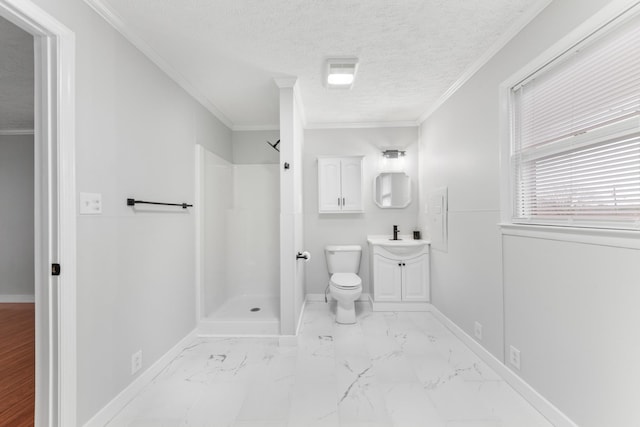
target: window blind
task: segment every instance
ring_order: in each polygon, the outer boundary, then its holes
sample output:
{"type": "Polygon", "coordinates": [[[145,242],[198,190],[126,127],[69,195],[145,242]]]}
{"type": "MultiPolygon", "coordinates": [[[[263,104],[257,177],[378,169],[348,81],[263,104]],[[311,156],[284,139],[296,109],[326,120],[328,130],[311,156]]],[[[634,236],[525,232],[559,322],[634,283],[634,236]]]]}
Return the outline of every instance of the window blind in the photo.
{"type": "Polygon", "coordinates": [[[593,35],[512,89],[512,161],[514,197],[514,222],[525,222],[632,228],[640,228],[640,19],[636,18],[605,33],[593,35]]]}

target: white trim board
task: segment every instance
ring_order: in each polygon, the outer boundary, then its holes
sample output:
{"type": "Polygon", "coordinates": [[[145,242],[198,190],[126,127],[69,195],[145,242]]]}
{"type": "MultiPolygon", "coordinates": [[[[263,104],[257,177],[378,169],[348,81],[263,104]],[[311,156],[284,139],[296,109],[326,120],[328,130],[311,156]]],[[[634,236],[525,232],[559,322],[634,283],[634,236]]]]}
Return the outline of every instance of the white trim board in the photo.
{"type": "MultiPolygon", "coordinates": [[[[417,127],[421,124],[417,121],[395,121],[393,122],[318,122],[308,123],[303,126],[304,130],[321,130],[344,129],[396,128],[417,127]]],[[[232,131],[279,131],[279,124],[268,124],[266,125],[233,125],[232,131]]]]}
{"type": "Polygon", "coordinates": [[[0,136],[8,136],[27,135],[34,135],[35,131],[34,129],[3,129],[5,130],[0,130],[0,136]]]}
{"type": "Polygon", "coordinates": [[[0,295],[0,303],[34,303],[35,301],[35,295],[0,295]]]}
{"type": "Polygon", "coordinates": [[[410,121],[375,122],[318,122],[310,123],[305,126],[305,130],[342,129],[354,129],[377,128],[395,128],[416,127],[420,126],[420,122],[408,120],[410,121]]]}
{"type": "Polygon", "coordinates": [[[534,389],[525,381],[487,350],[435,307],[432,304],[429,311],[455,335],[459,339],[492,369],[508,384],[516,391],[556,427],[578,427],[572,420],[534,389]]]}
{"type": "Polygon", "coordinates": [[[299,334],[303,323],[303,316],[306,309],[307,303],[308,302],[305,295],[300,311],[297,321],[296,329],[295,334],[296,338],[299,334]]]}
{"type": "Polygon", "coordinates": [[[610,247],[640,250],[640,231],[636,230],[624,230],[606,229],[552,226],[515,224],[507,223],[499,225],[502,236],[514,236],[576,243],[610,247]]]}
{"type": "Polygon", "coordinates": [[[194,329],[170,349],[152,365],[142,373],[113,399],[88,421],[84,425],[84,427],[103,427],[110,421],[159,374],[189,345],[198,338],[195,329],[194,329]]]}
{"type": "Polygon", "coordinates": [[[402,301],[394,302],[386,301],[380,302],[376,302],[371,298],[371,305],[372,311],[379,312],[425,312],[429,311],[431,304],[428,302],[402,301]]]}
{"type": "MultiPolygon", "coordinates": [[[[315,303],[316,302],[320,302],[325,303],[325,293],[320,294],[316,293],[307,293],[305,299],[305,308],[307,302],[315,303]]],[[[370,297],[368,293],[364,293],[354,302],[361,303],[370,303],[370,297]]],[[[330,294],[331,293],[327,293],[327,298],[329,302],[334,301],[334,300],[330,294]]]]}
{"type": "Polygon", "coordinates": [[[236,132],[236,131],[240,132],[245,131],[279,131],[279,124],[268,124],[266,125],[233,125],[232,131],[236,132]]]}

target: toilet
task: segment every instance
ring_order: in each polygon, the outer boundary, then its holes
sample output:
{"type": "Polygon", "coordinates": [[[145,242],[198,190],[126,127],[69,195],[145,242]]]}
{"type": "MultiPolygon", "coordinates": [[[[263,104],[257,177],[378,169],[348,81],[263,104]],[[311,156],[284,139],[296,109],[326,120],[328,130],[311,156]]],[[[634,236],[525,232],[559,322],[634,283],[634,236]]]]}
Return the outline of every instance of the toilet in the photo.
{"type": "Polygon", "coordinates": [[[355,302],[360,296],[362,292],[362,280],[357,274],[359,270],[362,248],[357,245],[349,245],[347,246],[329,246],[325,247],[325,253],[328,270],[330,277],[329,288],[331,296],[337,301],[336,322],[342,324],[352,324],[356,323],[355,302]]]}

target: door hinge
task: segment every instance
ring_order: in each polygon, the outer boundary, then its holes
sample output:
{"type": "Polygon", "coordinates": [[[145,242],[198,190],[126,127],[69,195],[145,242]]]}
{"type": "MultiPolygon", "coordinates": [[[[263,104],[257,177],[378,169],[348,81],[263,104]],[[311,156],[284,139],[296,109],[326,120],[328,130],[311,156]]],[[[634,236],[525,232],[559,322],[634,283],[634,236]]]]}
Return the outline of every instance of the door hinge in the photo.
{"type": "Polygon", "coordinates": [[[61,271],[61,267],[60,264],[56,263],[52,263],[51,268],[51,272],[52,276],[59,276],[61,271]]]}

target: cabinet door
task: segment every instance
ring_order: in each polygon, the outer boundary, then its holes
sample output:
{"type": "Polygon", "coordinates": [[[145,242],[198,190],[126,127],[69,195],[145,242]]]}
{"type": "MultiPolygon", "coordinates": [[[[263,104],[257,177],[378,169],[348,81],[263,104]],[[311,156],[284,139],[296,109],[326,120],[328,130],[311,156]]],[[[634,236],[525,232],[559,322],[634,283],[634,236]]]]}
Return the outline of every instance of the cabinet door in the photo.
{"type": "Polygon", "coordinates": [[[374,301],[401,301],[401,281],[402,271],[400,265],[401,261],[388,259],[379,255],[374,255],[373,265],[374,284],[373,282],[374,301]]]}
{"type": "Polygon", "coordinates": [[[363,210],[362,197],[362,158],[344,158],[342,161],[342,194],[343,202],[342,211],[357,212],[363,210]]]}
{"type": "Polygon", "coordinates": [[[320,158],[318,161],[318,183],[319,205],[319,212],[336,212],[341,210],[342,200],[341,189],[341,164],[340,159],[328,158],[320,158]]]}
{"type": "Polygon", "coordinates": [[[429,260],[428,255],[421,255],[421,256],[403,261],[402,294],[402,301],[418,301],[422,302],[429,301],[429,260]]]}

